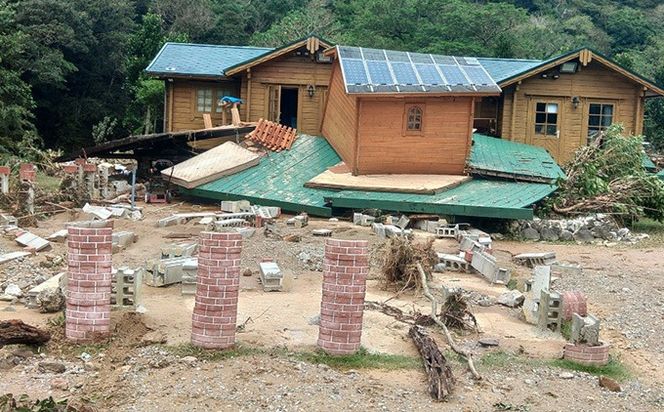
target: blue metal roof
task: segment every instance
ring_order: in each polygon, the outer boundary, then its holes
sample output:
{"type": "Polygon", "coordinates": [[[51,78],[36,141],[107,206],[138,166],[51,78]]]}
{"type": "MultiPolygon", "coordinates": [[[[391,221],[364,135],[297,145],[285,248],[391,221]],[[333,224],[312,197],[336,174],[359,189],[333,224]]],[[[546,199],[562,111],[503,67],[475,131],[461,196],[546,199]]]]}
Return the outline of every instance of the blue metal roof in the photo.
{"type": "Polygon", "coordinates": [[[272,48],[214,45],[182,43],[166,43],[146,69],[147,74],[166,76],[217,77],[223,77],[226,69],[274,50],[272,48]]]}
{"type": "Polygon", "coordinates": [[[515,59],[501,58],[490,58],[478,57],[477,59],[480,63],[496,82],[499,83],[504,80],[527,71],[537,66],[543,62],[540,60],[515,59]]]}

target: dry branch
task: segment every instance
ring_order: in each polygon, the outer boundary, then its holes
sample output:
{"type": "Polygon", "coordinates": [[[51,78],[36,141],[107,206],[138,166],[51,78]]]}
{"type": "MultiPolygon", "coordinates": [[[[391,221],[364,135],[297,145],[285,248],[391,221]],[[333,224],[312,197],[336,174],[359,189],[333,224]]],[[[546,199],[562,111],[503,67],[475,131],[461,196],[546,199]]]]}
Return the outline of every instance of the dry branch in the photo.
{"type": "Polygon", "coordinates": [[[429,336],[424,328],[414,324],[409,330],[409,335],[418,349],[423,361],[429,383],[429,392],[433,399],[441,401],[446,399],[452,392],[455,380],[450,366],[434,340],[429,336]]]}

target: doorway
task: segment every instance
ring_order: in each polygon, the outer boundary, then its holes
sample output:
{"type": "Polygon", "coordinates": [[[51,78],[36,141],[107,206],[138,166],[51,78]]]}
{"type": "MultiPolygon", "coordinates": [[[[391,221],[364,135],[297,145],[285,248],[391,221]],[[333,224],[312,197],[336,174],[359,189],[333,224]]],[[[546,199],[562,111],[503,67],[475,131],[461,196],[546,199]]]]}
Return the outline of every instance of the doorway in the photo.
{"type": "Polygon", "coordinates": [[[299,89],[297,88],[291,88],[281,87],[280,112],[280,117],[279,122],[282,124],[293,128],[297,128],[298,99],[299,89]]]}

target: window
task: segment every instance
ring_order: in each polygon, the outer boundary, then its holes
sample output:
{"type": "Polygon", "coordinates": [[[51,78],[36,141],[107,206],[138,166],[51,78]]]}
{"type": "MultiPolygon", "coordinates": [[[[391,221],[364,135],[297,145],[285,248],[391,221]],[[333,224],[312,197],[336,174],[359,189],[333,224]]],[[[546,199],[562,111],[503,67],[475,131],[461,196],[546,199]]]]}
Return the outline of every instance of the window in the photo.
{"type": "Polygon", "coordinates": [[[547,136],[558,137],[558,110],[559,106],[558,103],[549,103],[539,102],[536,103],[535,118],[535,134],[547,136]]]}
{"type": "Polygon", "coordinates": [[[201,112],[208,113],[212,111],[213,97],[213,93],[212,89],[197,89],[197,112],[201,112]]]}
{"type": "Polygon", "coordinates": [[[614,104],[592,103],[589,105],[588,128],[588,136],[591,136],[607,129],[613,122],[614,104]]]}
{"type": "Polygon", "coordinates": [[[406,132],[422,132],[422,117],[423,113],[422,109],[418,106],[410,106],[407,111],[407,115],[406,132]]]}
{"type": "Polygon", "coordinates": [[[235,91],[229,88],[225,88],[221,89],[217,89],[216,92],[216,98],[215,103],[216,109],[214,110],[218,113],[222,113],[222,107],[220,103],[220,101],[224,96],[228,96],[237,97],[235,91]]]}

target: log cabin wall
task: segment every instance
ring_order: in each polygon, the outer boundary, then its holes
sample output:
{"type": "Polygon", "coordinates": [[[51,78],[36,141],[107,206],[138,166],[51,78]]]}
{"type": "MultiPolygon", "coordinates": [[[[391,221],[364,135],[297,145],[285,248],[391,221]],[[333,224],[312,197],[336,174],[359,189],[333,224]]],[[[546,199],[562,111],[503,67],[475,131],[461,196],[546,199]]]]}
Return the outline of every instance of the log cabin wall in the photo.
{"type": "Polygon", "coordinates": [[[292,87],[298,89],[298,101],[297,126],[298,132],[314,135],[320,135],[324,104],[327,96],[331,70],[331,63],[317,63],[311,55],[298,55],[292,53],[274,59],[253,67],[241,76],[242,82],[241,95],[248,110],[248,121],[256,121],[261,118],[268,118],[268,90],[270,86],[292,87]],[[309,85],[314,86],[314,95],[310,98],[307,90],[309,85]]]}
{"type": "Polygon", "coordinates": [[[501,137],[516,141],[545,147],[560,164],[571,159],[577,148],[587,143],[589,110],[591,104],[608,104],[613,106],[613,123],[622,123],[627,134],[641,134],[643,130],[643,91],[642,86],[596,61],[593,61],[586,66],[580,66],[579,71],[573,74],[560,74],[559,79],[542,78],[539,74],[523,80],[519,83],[504,88],[502,98],[502,113],[499,120],[501,137]],[[558,123],[559,133],[558,137],[536,135],[535,128],[536,105],[538,102],[559,104],[558,123]],[[575,96],[579,98],[577,108],[571,100],[575,96]]]}
{"type": "Polygon", "coordinates": [[[345,93],[345,89],[341,72],[338,63],[334,63],[330,83],[329,95],[325,111],[325,115],[322,127],[322,134],[328,141],[350,169],[355,173],[355,149],[357,129],[357,98],[351,95],[345,93]]]}
{"type": "MultiPolygon", "coordinates": [[[[167,131],[180,131],[204,129],[203,112],[198,110],[197,97],[198,90],[209,90],[211,93],[211,99],[210,112],[213,126],[222,125],[222,116],[221,112],[217,111],[217,99],[226,94],[230,94],[236,96],[240,96],[240,82],[235,80],[230,81],[198,80],[191,80],[173,79],[173,82],[167,81],[166,96],[166,111],[168,119],[167,131]]],[[[240,107],[240,116],[244,120],[246,113],[242,104],[240,107]]],[[[227,116],[227,123],[230,123],[230,113],[227,116]]]]}
{"type": "Polygon", "coordinates": [[[463,174],[466,160],[470,150],[474,108],[474,97],[431,97],[423,96],[416,98],[402,98],[398,97],[384,98],[364,97],[359,99],[359,120],[356,170],[358,174],[463,174]],[[408,132],[406,126],[408,109],[413,106],[419,106],[422,111],[422,131],[418,133],[408,132]]]}

